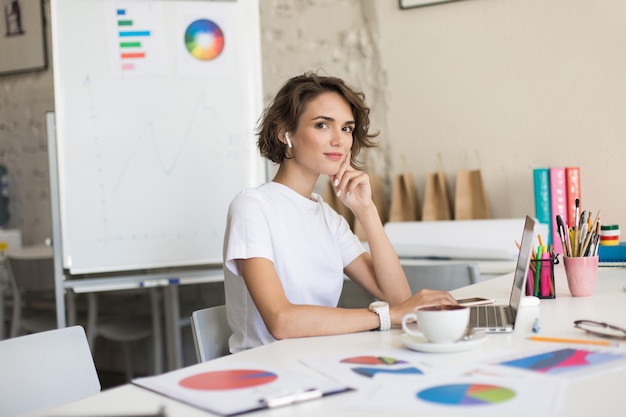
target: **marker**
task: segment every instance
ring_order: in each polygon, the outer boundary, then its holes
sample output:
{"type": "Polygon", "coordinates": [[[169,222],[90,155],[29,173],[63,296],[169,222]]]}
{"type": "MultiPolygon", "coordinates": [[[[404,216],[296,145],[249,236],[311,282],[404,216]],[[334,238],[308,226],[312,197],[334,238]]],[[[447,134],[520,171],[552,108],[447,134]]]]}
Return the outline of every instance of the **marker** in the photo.
{"type": "Polygon", "coordinates": [[[302,402],[316,399],[322,397],[323,394],[321,390],[312,388],[304,390],[291,391],[268,396],[259,401],[264,404],[269,408],[273,408],[302,402]]]}
{"type": "Polygon", "coordinates": [[[574,234],[574,238],[572,244],[572,256],[575,257],[579,256],[579,240],[580,228],[579,230],[580,218],[579,214],[580,212],[580,202],[579,198],[575,198],[575,223],[573,227],[574,234]]]}
{"type": "Polygon", "coordinates": [[[533,283],[535,284],[533,296],[539,296],[540,281],[541,275],[541,263],[543,247],[539,244],[537,251],[536,258],[538,261],[536,264],[535,282],[533,283]]]}
{"type": "Polygon", "coordinates": [[[610,341],[588,340],[577,339],[559,338],[548,337],[534,336],[530,336],[528,340],[534,341],[547,342],[560,343],[583,344],[612,347],[618,347],[620,342],[610,341]]]}
{"type": "Polygon", "coordinates": [[[159,279],[149,280],[143,281],[139,283],[139,286],[143,288],[146,287],[155,287],[159,286],[176,285],[180,284],[180,279],[178,278],[171,278],[167,279],[159,279]]]}
{"type": "MultiPolygon", "coordinates": [[[[539,318],[536,318],[533,323],[532,330],[533,333],[539,333],[540,331],[540,325],[539,318]]],[[[532,341],[532,338],[531,339],[532,341]]]]}
{"type": "Polygon", "coordinates": [[[551,256],[549,252],[546,251],[542,253],[542,257],[540,262],[542,266],[540,273],[540,296],[547,297],[551,296],[551,288],[550,284],[551,278],[551,273],[552,269],[550,265],[551,261],[551,256]]]}

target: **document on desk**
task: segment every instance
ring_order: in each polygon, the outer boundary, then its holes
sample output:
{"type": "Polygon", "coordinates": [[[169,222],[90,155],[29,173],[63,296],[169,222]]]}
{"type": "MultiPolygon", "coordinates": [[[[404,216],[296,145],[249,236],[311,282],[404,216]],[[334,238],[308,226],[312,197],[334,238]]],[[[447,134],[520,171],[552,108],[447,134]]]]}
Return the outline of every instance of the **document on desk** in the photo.
{"type": "Polygon", "coordinates": [[[425,416],[500,417],[556,416],[561,415],[566,385],[564,381],[546,378],[521,378],[474,374],[452,375],[444,374],[397,383],[397,378],[391,375],[381,375],[378,383],[358,391],[345,402],[344,407],[355,412],[366,411],[370,413],[377,411],[382,415],[390,415],[397,412],[408,415],[425,416]]]}
{"type": "Polygon", "coordinates": [[[618,370],[626,367],[626,354],[623,349],[607,348],[579,348],[572,346],[560,349],[541,350],[531,354],[523,354],[501,359],[490,364],[489,366],[505,368],[510,372],[515,372],[521,375],[530,374],[540,375],[559,378],[560,377],[570,380],[580,378],[584,378],[618,370]]]}
{"type": "Polygon", "coordinates": [[[349,391],[347,386],[325,376],[313,373],[301,374],[266,364],[251,362],[239,362],[235,365],[231,364],[216,365],[210,361],[155,376],[133,379],[133,384],[179,401],[216,414],[227,416],[314,400],[324,396],[349,391]]]}
{"type": "Polygon", "coordinates": [[[432,357],[403,350],[389,350],[366,351],[353,354],[339,354],[308,357],[300,359],[300,362],[357,390],[361,390],[378,381],[380,375],[394,375],[399,380],[406,380],[410,378],[419,378],[425,376],[429,376],[442,371],[433,366],[432,357]]]}

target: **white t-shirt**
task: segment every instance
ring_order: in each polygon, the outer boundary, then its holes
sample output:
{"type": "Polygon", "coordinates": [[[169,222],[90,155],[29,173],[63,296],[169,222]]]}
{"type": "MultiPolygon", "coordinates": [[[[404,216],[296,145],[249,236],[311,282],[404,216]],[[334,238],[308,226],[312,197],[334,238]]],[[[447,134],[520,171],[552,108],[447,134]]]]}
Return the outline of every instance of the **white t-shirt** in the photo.
{"type": "Polygon", "coordinates": [[[359,239],[353,234],[344,218],[337,213],[315,193],[309,200],[281,183],[269,182],[256,188],[241,191],[230,204],[224,242],[225,297],[229,324],[233,332],[229,342],[231,353],[276,341],[268,331],[248,292],[235,260],[259,257],[268,259],[273,263],[289,301],[294,304],[320,305],[336,307],[342,290],[344,277],[342,269],[365,251],[359,239]]]}

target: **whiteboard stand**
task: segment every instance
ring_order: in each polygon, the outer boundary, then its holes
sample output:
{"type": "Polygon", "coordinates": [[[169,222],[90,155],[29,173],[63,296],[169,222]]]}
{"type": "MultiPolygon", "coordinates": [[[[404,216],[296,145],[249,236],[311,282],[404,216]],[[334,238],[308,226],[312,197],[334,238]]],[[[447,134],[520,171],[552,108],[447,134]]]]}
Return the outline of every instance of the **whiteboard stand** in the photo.
{"type": "MultiPolygon", "coordinates": [[[[165,326],[167,365],[169,370],[179,369],[183,365],[182,354],[182,340],[180,332],[180,309],[178,295],[178,286],[218,282],[222,282],[224,278],[221,265],[210,266],[193,270],[173,269],[168,271],[156,272],[139,271],[136,273],[103,275],[94,273],[93,277],[85,276],[76,279],[63,267],[62,252],[62,240],[60,222],[57,152],[54,112],[46,112],[50,174],[51,205],[55,286],[55,295],[57,318],[57,327],[62,328],[67,326],[65,295],[67,291],[77,294],[83,293],[112,291],[143,288],[163,287],[164,295],[165,326]]],[[[73,314],[74,306],[70,305],[69,314],[73,314]]]]}
{"type": "Polygon", "coordinates": [[[65,290],[64,285],[65,277],[63,271],[61,244],[62,244],[60,224],[60,216],[57,155],[56,136],[56,130],[54,112],[46,112],[46,118],[48,145],[50,192],[52,227],[52,243],[54,263],[55,288],[55,292],[57,319],[57,324],[59,328],[66,327],[65,302],[65,290]]]}
{"type": "MultiPolygon", "coordinates": [[[[50,7],[56,113],[47,115],[49,148],[53,237],[58,325],[66,326],[64,293],[111,291],[128,288],[162,287],[170,335],[175,351],[180,349],[177,285],[223,280],[222,265],[223,237],[229,202],[242,190],[267,182],[267,161],[258,154],[254,130],[263,108],[259,1],[178,1],[124,2],[69,0],[51,0],[50,7]],[[216,35],[212,56],[198,56],[195,45],[207,32],[216,35]],[[130,38],[139,52],[131,57],[124,50],[130,38]],[[85,61],[83,48],[87,44],[99,52],[85,61]],[[120,16],[124,16],[124,29],[120,29],[120,16]]],[[[178,353],[170,359],[174,365],[181,361],[178,353]]]]}

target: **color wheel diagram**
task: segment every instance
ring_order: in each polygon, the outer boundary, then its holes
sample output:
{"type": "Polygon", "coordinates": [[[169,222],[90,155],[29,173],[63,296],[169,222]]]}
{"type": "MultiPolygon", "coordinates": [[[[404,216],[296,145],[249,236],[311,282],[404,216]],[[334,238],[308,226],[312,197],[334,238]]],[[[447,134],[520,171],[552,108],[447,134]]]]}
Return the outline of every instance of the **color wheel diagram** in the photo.
{"type": "Polygon", "coordinates": [[[209,61],[218,57],[222,52],[224,48],[224,34],[220,27],[212,21],[207,19],[199,19],[194,21],[186,28],[184,38],[185,45],[190,54],[197,59],[203,61],[209,61]]]}
{"type": "Polygon", "coordinates": [[[187,377],[180,380],[179,385],[185,388],[196,390],[208,391],[229,390],[248,388],[266,384],[273,382],[278,379],[278,375],[269,371],[250,369],[240,369],[238,370],[229,370],[205,372],[187,377]]]}
{"type": "Polygon", "coordinates": [[[362,366],[350,368],[356,374],[369,378],[373,378],[376,374],[412,375],[420,375],[424,373],[421,370],[415,367],[411,366],[400,368],[388,368],[389,366],[396,365],[401,365],[408,364],[408,361],[400,360],[391,357],[383,356],[359,356],[357,357],[346,358],[340,361],[340,363],[364,365],[372,365],[370,366],[362,366]]]}
{"type": "Polygon", "coordinates": [[[496,404],[505,402],[514,398],[516,394],[513,390],[500,386],[484,384],[463,383],[461,384],[451,384],[441,385],[425,389],[416,394],[417,398],[427,402],[441,405],[456,406],[479,406],[496,404]]]}
{"type": "Polygon", "coordinates": [[[499,363],[502,365],[547,374],[560,374],[587,368],[591,366],[607,363],[615,360],[624,359],[624,355],[605,352],[598,352],[568,348],[513,360],[499,363]]]}

